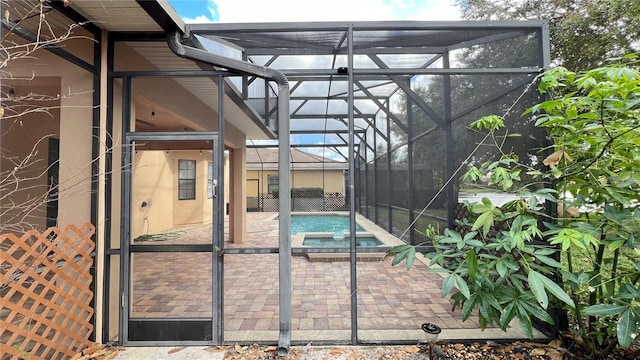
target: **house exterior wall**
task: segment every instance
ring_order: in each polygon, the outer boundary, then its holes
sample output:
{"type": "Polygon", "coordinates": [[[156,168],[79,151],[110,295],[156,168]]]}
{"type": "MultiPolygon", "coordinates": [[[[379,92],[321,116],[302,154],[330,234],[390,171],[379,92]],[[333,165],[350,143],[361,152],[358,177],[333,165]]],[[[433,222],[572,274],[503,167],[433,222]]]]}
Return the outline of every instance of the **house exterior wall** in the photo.
{"type": "MultiPolygon", "coordinates": [[[[322,170],[297,170],[293,169],[291,173],[291,188],[323,188],[325,193],[332,193],[332,192],[345,194],[344,183],[344,174],[342,170],[324,170],[324,174],[322,170]]],[[[268,179],[269,175],[277,175],[279,171],[273,170],[247,170],[246,174],[247,184],[247,197],[256,197],[261,193],[268,193],[268,179]]]]}
{"type": "Polygon", "coordinates": [[[260,189],[261,181],[258,174],[258,171],[248,170],[246,173],[246,191],[247,197],[256,197],[260,194],[260,189]]]}
{"type": "Polygon", "coordinates": [[[294,170],[292,172],[292,179],[291,177],[292,188],[323,188],[325,193],[342,193],[344,196],[344,174],[342,170],[327,170],[323,172],[322,170],[294,170]]]}
{"type": "MultiPolygon", "coordinates": [[[[35,94],[49,93],[55,96],[59,95],[58,100],[54,102],[47,102],[44,106],[55,106],[48,113],[34,113],[21,118],[22,124],[17,122],[18,127],[13,126],[11,120],[3,119],[1,124],[3,147],[11,146],[18,156],[27,154],[29,147],[37,149],[37,159],[47,163],[46,140],[36,145],[37,140],[49,134],[60,139],[59,164],[58,225],[81,224],[91,220],[91,162],[93,103],[93,74],[45,50],[37,50],[29,57],[21,59],[13,59],[4,70],[14,78],[31,79],[16,82],[16,95],[30,87],[35,94]]],[[[20,187],[30,189],[16,194],[15,200],[19,201],[28,193],[31,198],[43,195],[46,190],[47,175],[46,171],[31,183],[37,187],[32,189],[25,182],[20,187]]],[[[65,50],[75,54],[90,58],[94,43],[89,38],[83,41],[77,40],[65,45],[65,50]]],[[[44,226],[46,213],[40,204],[33,214],[38,216],[28,221],[38,228],[44,226]]],[[[9,164],[4,160],[0,165],[4,171],[9,164]]],[[[5,41],[25,42],[21,39],[12,38],[5,41]]],[[[3,80],[3,86],[11,84],[11,80],[3,80]]]]}
{"type": "MultiPolygon", "coordinates": [[[[202,225],[211,223],[212,215],[213,198],[208,198],[208,170],[209,162],[213,162],[211,151],[160,151],[146,150],[136,152],[134,160],[131,229],[133,239],[145,234],[159,234],[180,228],[202,225]],[[196,160],[196,198],[192,200],[178,200],[178,164],[179,160],[196,160]]],[[[229,183],[230,171],[229,157],[225,155],[225,183],[229,183]]],[[[224,190],[225,209],[231,199],[229,185],[224,190]]]]}
{"type": "MultiPolygon", "coordinates": [[[[43,231],[46,226],[46,201],[40,197],[48,191],[47,171],[48,163],[48,145],[49,139],[60,139],[60,99],[46,103],[52,107],[47,113],[32,113],[21,116],[19,122],[4,119],[0,128],[2,152],[0,159],[0,170],[4,173],[13,169],[25,158],[31,158],[28,166],[24,166],[15,176],[22,179],[17,190],[8,190],[13,193],[6,198],[4,193],[0,200],[0,206],[3,210],[0,214],[0,224],[11,231],[22,229],[34,228],[43,231]],[[35,205],[28,213],[24,213],[22,205],[31,204],[35,205]]],[[[18,81],[11,84],[16,96],[23,96],[30,93],[36,93],[55,97],[60,91],[61,78],[57,77],[41,77],[28,81],[18,81]]]]}

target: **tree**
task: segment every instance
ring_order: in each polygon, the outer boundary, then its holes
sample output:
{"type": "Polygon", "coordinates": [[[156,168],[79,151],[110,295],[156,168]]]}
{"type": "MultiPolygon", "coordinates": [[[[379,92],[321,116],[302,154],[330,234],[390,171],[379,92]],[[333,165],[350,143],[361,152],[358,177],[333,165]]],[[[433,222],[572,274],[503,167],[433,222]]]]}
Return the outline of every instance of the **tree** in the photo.
{"type": "Polygon", "coordinates": [[[640,50],[640,3],[636,0],[550,0],[546,1],[532,0],[458,0],[457,4],[461,9],[464,18],[470,20],[502,20],[547,19],[550,25],[551,53],[554,64],[564,66],[578,71],[594,68],[603,64],[606,59],[640,50]]]}
{"type": "MultiPolygon", "coordinates": [[[[531,316],[552,323],[546,308],[555,300],[572,314],[570,337],[583,346],[590,356],[607,357],[617,346],[628,347],[636,343],[640,322],[640,248],[636,240],[640,232],[640,62],[637,55],[629,55],[613,64],[578,73],[559,67],[545,71],[538,89],[552,98],[528,109],[524,116],[534,116],[536,126],[547,129],[553,152],[542,161],[543,170],[532,168],[507,151],[499,151],[500,156],[470,170],[467,175],[473,182],[486,177],[498,188],[507,189],[514,187],[513,178],[526,171],[535,179],[553,186],[549,189],[519,189],[519,198],[500,208],[486,198],[480,203],[469,205],[470,216],[463,220],[463,233],[449,230],[441,237],[426,229],[433,238],[434,250],[426,256],[441,268],[432,269],[448,274],[443,283],[443,296],[452,291],[454,284],[460,290],[451,296],[466,318],[477,308],[481,327],[497,323],[503,330],[514,317],[531,337],[531,316]],[[542,199],[557,205],[557,217],[551,218],[546,214],[542,199]],[[564,279],[563,289],[555,283],[554,275],[559,271],[564,279]],[[559,254],[563,263],[556,260],[559,254]]],[[[499,116],[488,116],[474,122],[471,126],[487,131],[491,137],[505,125],[499,116]]],[[[413,262],[415,247],[403,245],[390,250],[396,254],[394,265],[406,259],[408,268],[413,262]]]]}
{"type": "Polygon", "coordinates": [[[58,190],[63,186],[69,194],[73,194],[75,188],[92,180],[85,177],[74,179],[74,183],[61,184],[56,181],[57,176],[52,176],[51,170],[57,168],[58,160],[48,161],[47,143],[58,136],[59,126],[55,121],[59,116],[62,99],[79,95],[70,89],[65,95],[60,90],[37,83],[35,73],[27,76],[14,74],[12,67],[36,58],[38,53],[52,47],[61,46],[66,42],[86,37],[75,33],[81,24],[74,24],[64,27],[49,22],[47,15],[52,9],[48,1],[41,0],[29,2],[14,2],[3,5],[2,29],[0,51],[0,82],[1,86],[0,105],[0,206],[0,231],[9,231],[19,233],[35,228],[43,230],[46,225],[42,220],[47,217],[47,205],[56,202],[62,194],[58,190]],[[33,33],[33,38],[21,36],[17,29],[27,29],[33,33]],[[28,127],[37,124],[41,132],[36,133],[28,127]],[[29,133],[29,138],[22,137],[24,133],[29,133]]]}
{"type": "MultiPolygon", "coordinates": [[[[445,80],[449,83],[451,107],[451,124],[453,143],[454,167],[465,166],[460,173],[465,173],[467,165],[478,165],[495,155],[495,148],[483,145],[476,149],[483,141],[484,134],[469,128],[470,123],[475,119],[491,114],[500,114],[505,117],[505,128],[502,133],[503,147],[517,153],[523,161],[536,161],[528,153],[529,149],[542,147],[544,143],[544,135],[540,129],[535,129],[531,123],[523,120],[520,114],[541,98],[534,92],[535,75],[454,75],[433,77],[427,86],[417,86],[412,90],[443,120],[445,116],[445,80]],[[529,136],[510,137],[515,133],[525,133],[529,136]]],[[[406,132],[394,122],[390,123],[396,149],[401,144],[412,142],[415,183],[418,189],[413,189],[417,208],[424,207],[446,181],[445,168],[445,133],[442,126],[408,97],[405,92],[399,91],[396,100],[397,116],[411,131],[411,140],[406,132]]],[[[518,37],[497,43],[487,44],[462,51],[458,57],[464,68],[495,67],[516,68],[527,63],[533,56],[536,46],[530,43],[536,39],[528,37],[518,37]],[[509,48],[520,47],[531,50],[514,57],[504,55],[509,48]]],[[[460,187],[456,177],[456,190],[460,187]]]]}

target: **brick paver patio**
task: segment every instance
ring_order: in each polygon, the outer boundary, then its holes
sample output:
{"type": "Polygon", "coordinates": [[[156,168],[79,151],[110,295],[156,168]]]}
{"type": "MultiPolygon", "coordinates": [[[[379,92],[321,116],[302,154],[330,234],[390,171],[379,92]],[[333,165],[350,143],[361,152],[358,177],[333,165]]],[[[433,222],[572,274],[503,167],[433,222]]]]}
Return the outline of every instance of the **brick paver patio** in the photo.
{"type": "MultiPolygon", "coordinates": [[[[412,270],[406,270],[403,264],[391,267],[391,257],[378,261],[357,261],[358,307],[358,325],[360,337],[392,340],[421,335],[420,325],[425,322],[435,323],[443,329],[443,333],[456,330],[469,336],[469,330],[479,328],[477,323],[473,318],[463,323],[459,311],[451,312],[451,301],[440,296],[441,276],[434,273],[428,273],[426,265],[417,261],[412,270]]],[[[199,253],[136,253],[133,258],[132,301],[132,317],[212,317],[211,287],[211,255],[199,253]]],[[[241,340],[248,337],[257,340],[272,340],[277,338],[279,326],[278,309],[278,254],[226,254],[224,258],[224,324],[225,340],[241,340]]],[[[348,340],[351,326],[350,311],[350,278],[348,261],[312,262],[305,256],[293,256],[292,263],[292,333],[304,341],[321,340],[348,340]]],[[[274,213],[248,213],[247,241],[241,245],[225,242],[225,247],[276,247],[278,239],[278,220],[272,220],[274,213]]],[[[188,229],[180,238],[163,241],[163,243],[201,243],[210,241],[211,225],[188,229]]]]}

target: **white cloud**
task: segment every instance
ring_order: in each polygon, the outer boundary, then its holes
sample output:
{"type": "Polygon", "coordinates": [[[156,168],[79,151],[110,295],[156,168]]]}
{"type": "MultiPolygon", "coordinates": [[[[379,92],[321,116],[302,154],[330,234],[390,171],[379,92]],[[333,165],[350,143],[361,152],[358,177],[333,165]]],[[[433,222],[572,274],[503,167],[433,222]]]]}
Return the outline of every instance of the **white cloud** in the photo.
{"type": "Polygon", "coordinates": [[[390,1],[393,7],[394,6],[399,8],[402,9],[410,8],[414,6],[414,1],[412,0],[392,0],[390,1]]]}
{"type": "Polygon", "coordinates": [[[391,9],[380,2],[367,0],[358,0],[350,1],[338,0],[312,1],[284,1],[280,0],[255,2],[248,8],[243,9],[237,0],[217,0],[221,22],[256,22],[321,21],[360,20],[370,19],[375,20],[381,20],[391,13],[391,9]]]}
{"type": "Polygon", "coordinates": [[[201,15],[194,18],[189,18],[187,17],[181,19],[186,23],[213,23],[214,21],[210,18],[205,15],[201,15]]]}
{"type": "MultiPolygon", "coordinates": [[[[308,153],[325,158],[325,159],[344,162],[345,158],[341,155],[337,154],[333,148],[311,147],[307,148],[303,147],[300,147],[299,150],[308,153]]],[[[323,143],[317,143],[321,145],[323,143]]]]}
{"type": "Polygon", "coordinates": [[[424,7],[419,11],[409,14],[405,20],[426,21],[446,21],[461,20],[461,13],[459,8],[454,5],[452,1],[433,0],[428,2],[428,5],[424,7]]]}
{"type": "Polygon", "coordinates": [[[435,20],[445,17],[450,19],[454,7],[447,1],[432,1],[428,4],[438,9],[435,11],[419,11],[419,15],[415,15],[417,8],[423,9],[425,5],[420,1],[418,6],[413,0],[340,0],[306,1],[276,0],[251,2],[250,6],[246,1],[232,0],[216,0],[217,7],[220,22],[260,22],[348,21],[408,20],[407,16],[411,16],[415,20],[435,20]]]}
{"type": "Polygon", "coordinates": [[[187,17],[181,19],[186,23],[210,23],[215,22],[219,19],[219,15],[216,9],[216,2],[213,0],[207,0],[206,3],[208,3],[207,8],[209,14],[207,15],[203,14],[196,17],[191,18],[187,17]]]}

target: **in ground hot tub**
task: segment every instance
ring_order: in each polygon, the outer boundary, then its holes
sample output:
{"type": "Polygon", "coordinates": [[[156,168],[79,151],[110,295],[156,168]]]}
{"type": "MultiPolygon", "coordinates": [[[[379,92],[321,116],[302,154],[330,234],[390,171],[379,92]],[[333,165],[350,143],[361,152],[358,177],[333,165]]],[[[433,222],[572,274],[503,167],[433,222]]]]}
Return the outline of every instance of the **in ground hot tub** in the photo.
{"type": "MultiPolygon", "coordinates": [[[[341,238],[325,236],[319,236],[311,234],[307,234],[304,238],[302,245],[304,246],[317,247],[326,247],[330,248],[339,247],[343,247],[348,248],[350,244],[349,238],[341,238]]],[[[382,242],[378,240],[375,236],[356,236],[356,247],[373,247],[377,246],[382,245],[382,242]]]]}
{"type": "MultiPolygon", "coordinates": [[[[335,261],[348,261],[350,258],[350,246],[349,233],[345,233],[344,237],[335,235],[332,233],[303,233],[300,245],[304,247],[320,249],[325,248],[344,248],[344,251],[332,252],[309,252],[306,255],[310,261],[322,261],[326,262],[335,261]]],[[[384,245],[384,243],[371,233],[365,232],[358,232],[356,235],[356,248],[369,248],[384,245]]],[[[387,254],[384,252],[360,252],[356,251],[356,257],[358,261],[379,261],[387,254]]]]}

